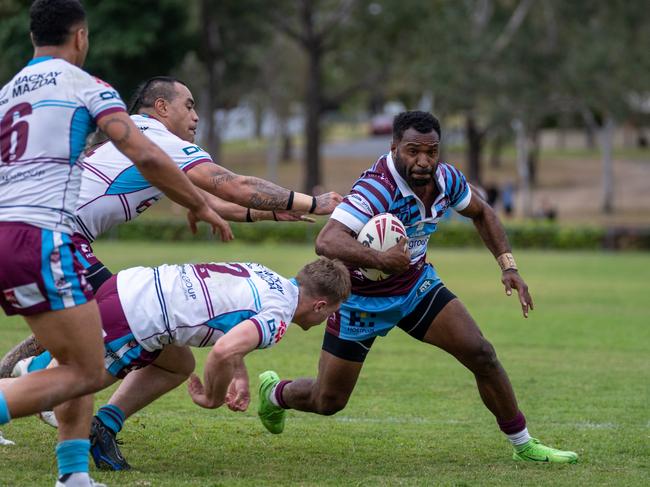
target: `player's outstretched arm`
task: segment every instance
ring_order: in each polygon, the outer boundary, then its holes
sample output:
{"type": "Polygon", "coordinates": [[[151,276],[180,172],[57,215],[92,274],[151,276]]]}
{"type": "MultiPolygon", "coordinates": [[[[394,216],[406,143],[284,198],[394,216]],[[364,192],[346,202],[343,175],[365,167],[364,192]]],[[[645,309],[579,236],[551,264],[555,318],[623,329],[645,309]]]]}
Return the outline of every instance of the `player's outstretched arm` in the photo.
{"type": "Polygon", "coordinates": [[[199,188],[204,197],[212,209],[228,221],[241,222],[252,222],[268,220],[271,221],[301,221],[313,223],[315,220],[307,216],[303,213],[283,210],[258,210],[245,207],[222,199],[204,190],[199,188]]]}
{"type": "Polygon", "coordinates": [[[218,340],[209,353],[204,370],[204,384],[197,375],[192,374],[188,382],[188,391],[194,403],[202,407],[212,409],[220,407],[225,402],[227,393],[238,366],[245,355],[256,348],[259,342],[259,334],[256,326],[251,320],[245,320],[237,325],[230,331],[218,340]]]}
{"type": "Polygon", "coordinates": [[[316,253],[332,259],[338,259],[351,265],[376,269],[395,274],[408,270],[410,259],[407,247],[407,241],[404,237],[393,247],[384,253],[364,246],[357,240],[353,231],[342,223],[336,220],[330,219],[323,228],[316,239],[316,253]]]}
{"type": "Polygon", "coordinates": [[[290,210],[321,215],[326,215],[331,213],[342,199],[338,193],[330,192],[314,197],[284,188],[264,179],[251,176],[238,175],[216,164],[202,164],[190,169],[187,173],[194,184],[218,197],[245,207],[263,210],[290,210]]]}
{"type": "Polygon", "coordinates": [[[125,112],[115,112],[100,118],[97,122],[100,129],[112,140],[116,147],[134,163],[145,178],[173,200],[192,211],[197,218],[211,224],[214,230],[222,232],[227,225],[224,220],[209,207],[205,200],[194,186],[171,159],[155,144],[151,140],[144,136],[125,112]]]}
{"type": "Polygon", "coordinates": [[[528,312],[533,309],[533,302],[528,290],[528,286],[518,272],[506,233],[498,217],[492,208],[481,198],[473,194],[470,203],[464,210],[460,211],[461,215],[471,218],[479,234],[486,246],[496,258],[502,271],[502,280],[507,295],[511,296],[513,288],[517,290],[524,317],[528,318],[528,312]]]}

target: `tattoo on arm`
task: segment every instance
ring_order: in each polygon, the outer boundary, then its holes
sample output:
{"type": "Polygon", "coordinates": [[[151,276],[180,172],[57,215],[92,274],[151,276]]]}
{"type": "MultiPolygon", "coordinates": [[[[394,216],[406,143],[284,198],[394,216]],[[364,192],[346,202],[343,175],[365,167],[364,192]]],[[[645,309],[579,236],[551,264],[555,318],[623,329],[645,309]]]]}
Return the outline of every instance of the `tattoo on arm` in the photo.
{"type": "Polygon", "coordinates": [[[226,184],[232,181],[238,177],[239,176],[229,173],[224,173],[226,174],[222,174],[214,175],[211,179],[212,184],[215,188],[224,184],[226,184]]]}
{"type": "Polygon", "coordinates": [[[290,191],[266,180],[253,177],[246,178],[256,191],[250,198],[250,207],[258,209],[267,210],[286,209],[290,191]]]}
{"type": "Polygon", "coordinates": [[[6,378],[10,377],[14,367],[18,361],[33,356],[38,355],[45,350],[36,340],[34,336],[32,335],[17,345],[9,352],[4,356],[0,362],[0,378],[6,378]]]}

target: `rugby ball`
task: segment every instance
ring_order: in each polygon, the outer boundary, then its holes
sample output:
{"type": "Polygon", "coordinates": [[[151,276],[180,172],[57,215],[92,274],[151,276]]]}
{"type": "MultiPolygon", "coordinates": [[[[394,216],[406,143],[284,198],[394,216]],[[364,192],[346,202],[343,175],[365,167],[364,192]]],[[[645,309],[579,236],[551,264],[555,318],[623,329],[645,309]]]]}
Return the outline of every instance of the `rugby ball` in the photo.
{"type": "MultiPolygon", "coordinates": [[[[385,251],[395,246],[399,239],[406,236],[406,231],[404,226],[398,218],[389,213],[382,213],[371,218],[364,226],[358,234],[357,239],[364,246],[380,251],[385,251]]],[[[377,269],[359,268],[360,272],[368,279],[374,281],[379,281],[385,279],[391,275],[377,269]]]]}

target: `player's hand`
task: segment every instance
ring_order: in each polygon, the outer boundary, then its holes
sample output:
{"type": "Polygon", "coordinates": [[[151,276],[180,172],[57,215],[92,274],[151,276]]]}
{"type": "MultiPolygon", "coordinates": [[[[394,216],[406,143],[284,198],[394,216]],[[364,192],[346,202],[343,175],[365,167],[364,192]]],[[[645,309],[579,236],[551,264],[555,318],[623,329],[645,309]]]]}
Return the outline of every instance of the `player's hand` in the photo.
{"type": "Polygon", "coordinates": [[[220,405],[215,405],[214,402],[209,399],[205,392],[204,386],[199,378],[196,374],[191,374],[188,380],[188,392],[192,399],[194,403],[201,407],[210,409],[214,409],[220,405]]]}
{"type": "Polygon", "coordinates": [[[197,234],[197,222],[200,220],[205,221],[212,226],[212,232],[214,235],[217,231],[220,233],[221,239],[224,242],[234,239],[234,236],[228,222],[227,222],[213,210],[206,206],[207,210],[204,212],[195,212],[189,211],[187,215],[188,223],[192,234],[197,234]]]}
{"type": "Polygon", "coordinates": [[[517,271],[510,269],[502,272],[502,282],[505,287],[506,296],[512,295],[512,288],[516,289],[522,309],[523,315],[526,319],[528,316],[529,310],[534,310],[532,298],[528,291],[528,287],[517,271]]]}
{"type": "Polygon", "coordinates": [[[225,402],[229,409],[233,411],[246,411],[250,403],[250,395],[248,377],[234,377],[230,384],[226,395],[225,402]]]}
{"type": "Polygon", "coordinates": [[[316,197],[316,208],[313,214],[322,215],[328,215],[332,213],[338,204],[342,201],[343,197],[339,194],[335,192],[329,192],[320,195],[316,197]]]}
{"type": "Polygon", "coordinates": [[[380,252],[381,258],[380,264],[377,268],[382,271],[392,274],[398,274],[408,270],[410,263],[410,254],[408,250],[408,240],[402,236],[395,246],[384,252],[380,252]]]}
{"type": "Polygon", "coordinates": [[[302,212],[282,210],[274,210],[276,221],[283,221],[292,222],[301,221],[310,223],[314,223],[316,220],[308,216],[302,212]]]}

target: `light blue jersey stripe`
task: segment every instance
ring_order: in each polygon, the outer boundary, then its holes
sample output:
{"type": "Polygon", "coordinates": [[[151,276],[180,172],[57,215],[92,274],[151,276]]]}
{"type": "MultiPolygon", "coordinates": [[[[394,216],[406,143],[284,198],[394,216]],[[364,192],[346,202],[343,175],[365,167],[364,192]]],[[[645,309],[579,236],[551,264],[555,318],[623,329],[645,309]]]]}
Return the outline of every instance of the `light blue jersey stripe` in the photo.
{"type": "Polygon", "coordinates": [[[370,218],[370,216],[364,214],[349,204],[344,201],[339,205],[339,208],[349,213],[356,218],[365,224],[370,218]]]}
{"type": "Polygon", "coordinates": [[[237,310],[217,316],[209,320],[206,325],[212,328],[215,328],[225,333],[226,333],[243,321],[248,319],[256,314],[256,312],[251,310],[237,310]]]}
{"type": "Polygon", "coordinates": [[[249,279],[247,279],[247,281],[250,287],[253,294],[256,309],[258,312],[261,308],[261,304],[260,300],[259,293],[254,283],[249,279]]]}
{"type": "MultiPolygon", "coordinates": [[[[361,180],[370,185],[382,194],[382,195],[386,200],[388,205],[390,205],[392,198],[388,190],[379,182],[374,179],[370,178],[366,178],[361,180]]],[[[354,188],[357,189],[359,188],[354,188]]]]}
{"type": "Polygon", "coordinates": [[[45,285],[46,290],[51,306],[52,310],[64,309],[64,304],[62,299],[57,292],[51,267],[51,262],[50,257],[54,249],[54,241],[53,232],[49,230],[43,229],[41,231],[41,272],[45,285]]]}
{"type": "MultiPolygon", "coordinates": [[[[72,251],[68,245],[63,245],[60,250],[61,256],[61,263],[65,279],[72,284],[72,293],[73,299],[76,305],[84,304],[86,300],[85,296],[82,290],[81,283],[77,274],[74,268],[74,263],[72,251]]],[[[65,244],[73,245],[69,235],[62,235],[62,239],[65,244]]]]}
{"type": "Polygon", "coordinates": [[[381,203],[379,199],[367,189],[359,185],[354,187],[354,191],[358,192],[372,204],[378,211],[380,213],[386,212],[388,208],[382,203],[381,203]]]}

